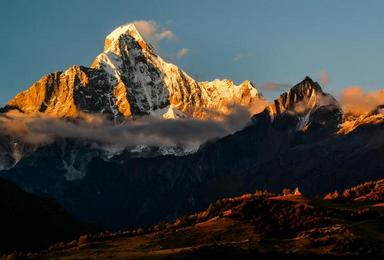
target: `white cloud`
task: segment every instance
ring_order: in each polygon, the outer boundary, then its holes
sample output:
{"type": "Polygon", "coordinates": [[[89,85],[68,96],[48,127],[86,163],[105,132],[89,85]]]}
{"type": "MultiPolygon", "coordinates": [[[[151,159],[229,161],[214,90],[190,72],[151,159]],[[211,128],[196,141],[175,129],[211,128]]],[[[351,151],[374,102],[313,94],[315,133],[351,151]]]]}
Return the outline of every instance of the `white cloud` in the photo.
{"type": "Polygon", "coordinates": [[[155,21],[151,20],[138,20],[140,21],[135,21],[133,22],[140,33],[144,38],[144,39],[148,41],[155,46],[157,46],[160,41],[167,40],[171,40],[175,39],[175,35],[171,30],[163,28],[156,23],[155,21]]]}
{"type": "Polygon", "coordinates": [[[174,33],[170,30],[165,30],[167,31],[163,31],[154,35],[155,38],[159,41],[164,40],[162,39],[167,39],[171,40],[175,38],[174,33]]]}
{"type": "Polygon", "coordinates": [[[179,50],[176,55],[178,56],[176,57],[180,57],[178,58],[186,56],[189,52],[189,49],[187,48],[183,48],[179,50]]]}
{"type": "MultiPolygon", "coordinates": [[[[159,45],[160,42],[165,41],[172,41],[176,39],[175,33],[171,30],[170,29],[160,25],[156,22],[152,20],[138,20],[133,22],[132,22],[145,40],[151,44],[156,49],[158,49],[159,45]]],[[[184,57],[190,53],[190,50],[187,48],[182,48],[176,52],[176,56],[178,58],[184,57]]],[[[172,54],[173,57],[175,54],[172,54]]]]}

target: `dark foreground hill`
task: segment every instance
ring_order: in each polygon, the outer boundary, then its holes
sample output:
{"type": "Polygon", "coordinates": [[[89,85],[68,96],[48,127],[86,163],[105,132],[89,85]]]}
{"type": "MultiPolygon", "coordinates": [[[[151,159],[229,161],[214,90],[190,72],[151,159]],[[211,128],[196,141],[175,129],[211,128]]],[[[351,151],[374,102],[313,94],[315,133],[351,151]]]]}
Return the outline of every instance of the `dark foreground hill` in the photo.
{"type": "Polygon", "coordinates": [[[90,232],[91,230],[81,223],[66,213],[59,204],[50,199],[38,197],[28,193],[22,190],[12,183],[6,180],[0,179],[0,252],[7,252],[15,250],[30,251],[44,248],[53,243],[60,241],[67,241],[76,237],[85,232],[90,232]]]}
{"type": "Polygon", "coordinates": [[[246,194],[239,197],[220,199],[213,203],[204,211],[178,218],[175,222],[163,222],[153,227],[122,232],[83,236],[79,240],[66,244],[58,244],[35,256],[59,259],[113,258],[118,259],[246,259],[280,257],[287,259],[344,259],[381,259],[384,255],[384,208],[381,200],[361,201],[352,199],[339,202],[320,199],[312,199],[299,195],[288,194],[284,196],[258,191],[253,194],[246,194]]]}

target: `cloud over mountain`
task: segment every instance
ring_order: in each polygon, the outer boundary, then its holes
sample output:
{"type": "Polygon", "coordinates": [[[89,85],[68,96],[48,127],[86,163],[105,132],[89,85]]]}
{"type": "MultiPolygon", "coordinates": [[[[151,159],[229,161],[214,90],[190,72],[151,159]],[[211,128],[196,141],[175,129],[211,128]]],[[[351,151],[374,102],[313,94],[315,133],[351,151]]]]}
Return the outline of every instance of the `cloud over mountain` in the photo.
{"type": "Polygon", "coordinates": [[[382,90],[368,92],[364,91],[361,87],[357,86],[348,87],[343,89],[340,95],[340,100],[343,106],[343,109],[347,112],[358,113],[363,113],[368,112],[375,108],[375,107],[379,105],[384,104],[384,91],[382,90]]]}
{"type": "Polygon", "coordinates": [[[154,45],[157,45],[160,41],[165,40],[172,40],[176,37],[175,36],[174,32],[168,29],[163,28],[156,22],[152,20],[137,20],[139,21],[134,21],[133,23],[144,38],[154,45]]]}
{"type": "Polygon", "coordinates": [[[180,58],[181,57],[187,56],[185,55],[189,54],[189,49],[187,48],[183,48],[179,50],[176,55],[178,55],[176,56],[180,58]]]}
{"type": "Polygon", "coordinates": [[[8,134],[23,142],[35,144],[47,144],[61,138],[73,138],[105,144],[115,144],[120,146],[129,147],[139,145],[197,147],[201,144],[209,140],[225,136],[243,127],[249,121],[250,115],[248,110],[239,106],[232,106],[229,115],[219,114],[216,115],[216,120],[189,119],[165,120],[147,117],[139,120],[134,120],[120,124],[116,124],[100,115],[83,114],[80,118],[67,120],[55,117],[50,117],[42,114],[26,115],[16,111],[9,112],[0,116],[0,129],[2,133],[8,134]]]}

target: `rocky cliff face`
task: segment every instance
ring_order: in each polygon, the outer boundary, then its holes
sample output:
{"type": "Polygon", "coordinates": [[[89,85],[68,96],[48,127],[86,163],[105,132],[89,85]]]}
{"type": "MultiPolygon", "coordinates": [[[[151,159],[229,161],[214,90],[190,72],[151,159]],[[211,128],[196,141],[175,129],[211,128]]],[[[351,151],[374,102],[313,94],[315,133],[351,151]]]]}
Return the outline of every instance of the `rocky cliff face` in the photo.
{"type": "Polygon", "coordinates": [[[217,80],[210,82],[197,82],[186,73],[175,65],[168,63],[156,54],[153,48],[142,37],[133,24],[129,24],[119,27],[106,37],[103,52],[96,57],[90,68],[79,66],[74,66],[63,72],[57,72],[46,75],[25,91],[20,93],[10,100],[5,110],[17,109],[25,113],[40,113],[60,117],[75,117],[82,113],[90,113],[105,114],[115,118],[129,119],[145,115],[149,115],[159,118],[173,118],[184,117],[205,118],[211,116],[206,111],[212,111],[225,113],[229,105],[236,104],[247,106],[261,98],[261,94],[255,89],[251,82],[245,80],[240,86],[229,80],[217,80]]]}

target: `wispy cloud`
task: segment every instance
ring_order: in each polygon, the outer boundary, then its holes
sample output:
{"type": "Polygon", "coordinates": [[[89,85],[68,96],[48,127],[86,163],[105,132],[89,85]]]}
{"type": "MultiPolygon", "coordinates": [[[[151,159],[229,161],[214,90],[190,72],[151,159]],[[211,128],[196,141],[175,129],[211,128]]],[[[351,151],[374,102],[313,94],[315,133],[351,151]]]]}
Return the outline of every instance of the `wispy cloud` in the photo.
{"type": "MultiPolygon", "coordinates": [[[[168,28],[167,28],[152,20],[139,20],[133,22],[138,30],[145,40],[152,44],[156,49],[159,47],[160,42],[165,41],[176,41],[176,36],[174,32],[168,28]]],[[[176,56],[177,58],[181,58],[189,54],[190,54],[190,50],[184,47],[180,49],[175,53],[170,56],[176,56]]]]}
{"type": "Polygon", "coordinates": [[[140,21],[135,21],[133,22],[140,33],[144,38],[145,40],[149,41],[152,45],[157,46],[161,41],[166,40],[174,40],[175,36],[174,32],[168,29],[161,26],[156,22],[152,20],[138,20],[140,21]]]}
{"type": "Polygon", "coordinates": [[[268,91],[284,91],[291,87],[291,84],[285,83],[281,83],[267,82],[262,85],[263,90],[268,91]]]}
{"type": "Polygon", "coordinates": [[[189,49],[187,48],[183,48],[179,50],[176,54],[177,57],[180,58],[185,56],[189,54],[189,49]]]}
{"type": "Polygon", "coordinates": [[[330,82],[330,76],[328,72],[326,71],[322,71],[321,73],[320,71],[319,83],[323,86],[327,86],[330,82]]]}
{"type": "Polygon", "coordinates": [[[233,59],[233,61],[239,61],[244,60],[250,58],[254,56],[253,53],[238,53],[238,55],[237,53],[233,59]]]}

